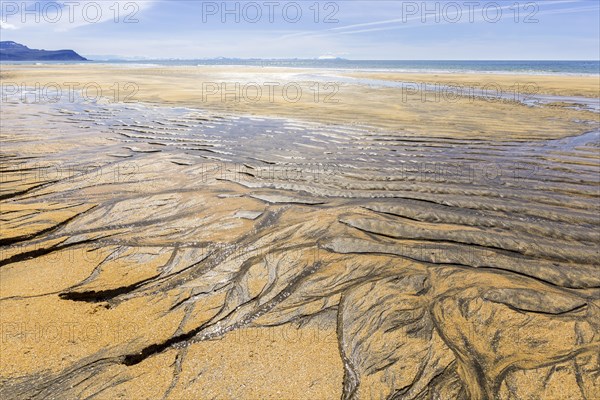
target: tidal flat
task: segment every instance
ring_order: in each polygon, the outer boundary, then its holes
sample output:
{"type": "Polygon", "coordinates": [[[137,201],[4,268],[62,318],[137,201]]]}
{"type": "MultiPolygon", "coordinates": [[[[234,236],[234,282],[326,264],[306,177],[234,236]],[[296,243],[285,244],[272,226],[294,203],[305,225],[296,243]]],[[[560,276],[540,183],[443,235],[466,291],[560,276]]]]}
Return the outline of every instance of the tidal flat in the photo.
{"type": "Polygon", "coordinates": [[[281,68],[83,65],[2,66],[2,92],[0,221],[0,399],[81,398],[112,399],[596,399],[600,397],[600,103],[598,77],[471,74],[411,74],[281,68]],[[35,88],[70,83],[102,89],[102,98],[76,89],[71,96],[53,97],[35,88]],[[251,92],[275,84],[302,89],[303,97],[251,92]],[[466,84],[469,95],[446,89],[466,84]],[[430,83],[428,96],[423,94],[421,83],[430,83]]]}

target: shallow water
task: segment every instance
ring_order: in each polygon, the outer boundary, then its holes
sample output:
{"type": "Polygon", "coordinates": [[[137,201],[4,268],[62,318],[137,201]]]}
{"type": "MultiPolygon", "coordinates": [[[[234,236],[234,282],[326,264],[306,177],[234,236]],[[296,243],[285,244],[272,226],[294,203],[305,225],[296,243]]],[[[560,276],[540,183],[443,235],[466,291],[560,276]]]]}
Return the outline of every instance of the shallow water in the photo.
{"type": "Polygon", "coordinates": [[[419,94],[423,101],[437,101],[441,99],[452,102],[461,97],[473,100],[478,99],[484,99],[489,102],[502,101],[513,101],[532,106],[544,105],[554,103],[564,103],[571,104],[571,108],[579,110],[585,110],[600,113],[600,98],[595,98],[575,96],[562,96],[539,94],[535,83],[524,85],[518,91],[512,90],[503,91],[498,85],[492,82],[482,82],[482,88],[462,84],[448,85],[437,83],[425,83],[405,81],[394,81],[381,79],[359,78],[352,78],[339,75],[315,74],[300,74],[298,78],[325,83],[330,82],[366,86],[377,88],[392,88],[401,90],[404,96],[419,94]]]}

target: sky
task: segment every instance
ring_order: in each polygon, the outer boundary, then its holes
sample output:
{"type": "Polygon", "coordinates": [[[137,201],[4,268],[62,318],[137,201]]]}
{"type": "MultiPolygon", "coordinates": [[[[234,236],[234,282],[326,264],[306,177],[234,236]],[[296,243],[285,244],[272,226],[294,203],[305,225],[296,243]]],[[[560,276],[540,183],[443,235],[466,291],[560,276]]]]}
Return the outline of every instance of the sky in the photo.
{"type": "Polygon", "coordinates": [[[237,58],[323,58],[336,57],[361,60],[600,60],[600,0],[470,1],[339,0],[335,1],[300,0],[214,1],[184,0],[9,1],[0,0],[0,39],[13,41],[38,49],[72,49],[85,56],[113,55],[131,58],[169,59],[196,59],[220,57],[237,58]]]}

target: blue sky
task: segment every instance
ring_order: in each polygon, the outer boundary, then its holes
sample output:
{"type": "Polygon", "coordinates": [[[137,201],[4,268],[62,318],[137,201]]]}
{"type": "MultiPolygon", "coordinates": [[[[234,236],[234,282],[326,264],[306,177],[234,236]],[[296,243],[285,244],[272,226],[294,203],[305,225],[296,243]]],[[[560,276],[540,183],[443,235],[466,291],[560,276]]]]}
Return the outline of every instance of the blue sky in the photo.
{"type": "Polygon", "coordinates": [[[327,1],[306,0],[286,1],[273,0],[241,1],[151,0],[125,1],[108,0],[84,1],[0,1],[0,34],[2,40],[13,40],[33,48],[56,49],[71,48],[83,55],[120,55],[130,57],[163,58],[210,58],[214,57],[267,58],[296,58],[339,57],[356,59],[600,59],[600,2],[596,0],[482,1],[367,1],[349,0],[327,1]]]}

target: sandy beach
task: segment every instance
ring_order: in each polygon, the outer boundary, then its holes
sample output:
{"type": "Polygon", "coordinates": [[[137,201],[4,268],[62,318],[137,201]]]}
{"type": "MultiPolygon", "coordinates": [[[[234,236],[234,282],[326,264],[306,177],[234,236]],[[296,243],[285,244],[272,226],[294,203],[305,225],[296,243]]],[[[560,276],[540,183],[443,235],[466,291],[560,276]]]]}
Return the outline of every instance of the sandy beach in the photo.
{"type": "MultiPolygon", "coordinates": [[[[43,66],[5,66],[2,71],[4,82],[33,87],[38,83],[41,93],[45,85],[55,84],[61,88],[61,94],[66,97],[71,86],[76,94],[89,85],[90,97],[95,98],[100,86],[102,95],[112,101],[141,102],[172,106],[193,107],[228,113],[279,117],[305,120],[328,124],[357,125],[404,132],[411,135],[471,138],[487,138],[495,140],[547,139],[573,135],[590,130],[589,126],[572,121],[583,119],[597,123],[597,113],[576,112],[569,107],[574,104],[561,104],[558,100],[545,107],[525,107],[520,100],[533,95],[546,95],[589,98],[597,104],[600,82],[596,76],[556,76],[473,74],[394,74],[323,71],[311,69],[269,68],[224,66],[174,67],[95,65],[43,66]],[[418,85],[401,90],[397,88],[371,86],[347,79],[364,78],[373,80],[430,83],[430,92],[424,95],[418,85]],[[439,85],[455,83],[464,86],[464,97],[445,92],[439,85]],[[469,94],[477,88],[488,88],[488,98],[469,94]],[[287,97],[283,90],[288,84],[287,97]],[[253,85],[260,87],[260,95],[253,85]],[[498,98],[497,94],[503,94],[506,98],[498,98]],[[117,83],[121,91],[116,94],[117,83]]],[[[47,98],[52,98],[53,90],[50,85],[47,98]]]]}
{"type": "Polygon", "coordinates": [[[2,84],[0,286],[0,398],[201,399],[594,399],[600,397],[600,306],[599,109],[600,79],[590,76],[404,73],[280,68],[89,65],[2,65],[2,84]],[[36,83],[41,89],[55,83],[63,92],[59,100],[42,91],[42,101],[36,101],[36,83]],[[448,88],[454,84],[471,90],[460,95],[448,88]],[[75,87],[73,100],[66,94],[68,85],[75,87]]]}

